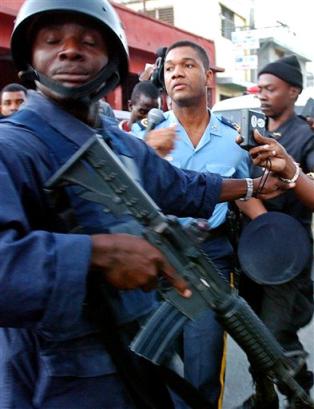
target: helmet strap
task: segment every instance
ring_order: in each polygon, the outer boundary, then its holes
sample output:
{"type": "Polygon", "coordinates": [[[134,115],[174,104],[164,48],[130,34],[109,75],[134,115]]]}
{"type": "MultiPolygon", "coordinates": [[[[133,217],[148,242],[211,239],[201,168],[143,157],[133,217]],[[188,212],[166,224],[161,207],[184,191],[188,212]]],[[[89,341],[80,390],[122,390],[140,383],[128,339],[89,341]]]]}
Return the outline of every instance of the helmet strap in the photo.
{"type": "Polygon", "coordinates": [[[111,61],[100,70],[94,78],[81,86],[74,88],[65,87],[60,83],[50,78],[36,70],[31,66],[28,66],[27,70],[19,72],[19,76],[22,80],[31,81],[37,81],[51,90],[67,98],[77,100],[84,100],[88,99],[90,103],[95,102],[118,85],[120,78],[119,74],[117,70],[117,66],[115,62],[111,61]]]}

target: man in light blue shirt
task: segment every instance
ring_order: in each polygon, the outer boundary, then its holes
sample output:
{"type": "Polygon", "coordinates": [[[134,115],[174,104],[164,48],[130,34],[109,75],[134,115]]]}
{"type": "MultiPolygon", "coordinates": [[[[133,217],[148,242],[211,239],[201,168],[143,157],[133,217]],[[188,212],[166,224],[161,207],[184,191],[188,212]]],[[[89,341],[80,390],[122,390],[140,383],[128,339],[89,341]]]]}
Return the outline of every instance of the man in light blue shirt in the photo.
{"type": "MultiPolygon", "coordinates": [[[[168,47],[165,59],[164,76],[166,90],[171,100],[172,110],[165,113],[165,120],[147,135],[134,125],[132,131],[140,137],[144,137],[149,145],[154,138],[161,139],[161,133],[168,129],[170,134],[175,127],[175,145],[173,150],[166,155],[165,159],[177,167],[190,170],[214,172],[230,178],[245,178],[249,176],[249,159],[247,153],[238,146],[235,140],[238,133],[231,123],[223,118],[215,116],[208,108],[207,91],[213,75],[209,67],[208,57],[204,49],[197,44],[189,41],[180,41],[168,47]]],[[[225,367],[224,352],[225,345],[223,328],[216,322],[212,311],[208,310],[201,315],[198,320],[189,323],[185,326],[183,338],[184,375],[190,381],[212,402],[213,406],[218,409],[222,407],[222,397],[225,367]]],[[[208,220],[211,236],[202,244],[203,248],[228,280],[233,269],[233,249],[227,235],[226,217],[228,209],[227,202],[216,205],[213,216],[208,220]]],[[[187,223],[193,219],[182,219],[182,223],[187,223]]],[[[182,408],[187,407],[182,404],[182,408]]]]}
{"type": "MultiPolygon", "coordinates": [[[[178,168],[217,173],[225,177],[236,178],[244,178],[249,177],[249,158],[245,151],[239,147],[235,141],[238,132],[233,126],[231,122],[212,113],[208,109],[208,114],[209,122],[197,145],[195,147],[184,127],[177,118],[173,110],[164,113],[165,120],[156,127],[156,131],[160,129],[166,129],[175,126],[176,136],[174,149],[164,158],[178,168]]],[[[211,229],[213,229],[225,222],[228,206],[227,202],[216,205],[214,213],[208,222],[211,229]]],[[[136,123],[131,130],[138,136],[143,137],[144,133],[136,123]]],[[[154,132],[151,135],[153,138],[154,132]]]]}

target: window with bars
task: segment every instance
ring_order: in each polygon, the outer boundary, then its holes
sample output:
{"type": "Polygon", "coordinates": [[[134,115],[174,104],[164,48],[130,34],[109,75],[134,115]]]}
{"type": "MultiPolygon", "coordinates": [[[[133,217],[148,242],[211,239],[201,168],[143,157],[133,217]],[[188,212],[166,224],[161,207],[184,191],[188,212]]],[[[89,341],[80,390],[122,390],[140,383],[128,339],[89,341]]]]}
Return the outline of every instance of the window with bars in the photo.
{"type": "Polygon", "coordinates": [[[231,36],[233,31],[235,31],[235,16],[234,12],[227,8],[221,5],[221,32],[222,36],[226,38],[231,40],[231,36]]]}

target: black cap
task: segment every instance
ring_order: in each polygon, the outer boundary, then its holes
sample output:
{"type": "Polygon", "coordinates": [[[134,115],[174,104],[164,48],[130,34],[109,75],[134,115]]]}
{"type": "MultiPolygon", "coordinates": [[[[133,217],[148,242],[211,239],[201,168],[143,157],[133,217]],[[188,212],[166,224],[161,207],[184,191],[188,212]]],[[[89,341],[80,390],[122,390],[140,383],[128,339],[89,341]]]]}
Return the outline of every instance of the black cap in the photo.
{"type": "Polygon", "coordinates": [[[302,91],[303,87],[303,77],[300,64],[296,56],[292,55],[287,57],[282,58],[274,62],[268,64],[258,73],[258,77],[259,75],[268,73],[273,75],[290,84],[299,87],[302,91]]]}
{"type": "Polygon", "coordinates": [[[308,234],[303,226],[294,218],[286,214],[278,212],[267,212],[252,220],[243,230],[240,237],[238,248],[238,255],[240,264],[243,272],[251,279],[259,284],[271,285],[276,284],[282,284],[291,280],[303,271],[310,259],[312,248],[308,234]]]}

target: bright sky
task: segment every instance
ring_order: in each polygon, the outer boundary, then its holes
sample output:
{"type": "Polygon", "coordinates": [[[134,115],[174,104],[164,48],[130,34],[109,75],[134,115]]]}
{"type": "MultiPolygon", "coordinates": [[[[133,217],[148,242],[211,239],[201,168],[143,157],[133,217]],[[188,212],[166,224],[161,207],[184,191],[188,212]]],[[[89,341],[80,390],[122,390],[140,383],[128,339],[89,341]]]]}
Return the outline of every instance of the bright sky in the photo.
{"type": "Polygon", "coordinates": [[[286,0],[275,0],[271,1],[259,0],[255,0],[255,14],[256,26],[268,26],[275,25],[276,21],[277,20],[288,25],[296,35],[296,40],[302,49],[307,51],[311,59],[312,57],[314,67],[314,15],[313,11],[314,7],[314,0],[298,0],[295,2],[290,2],[286,0]]]}

